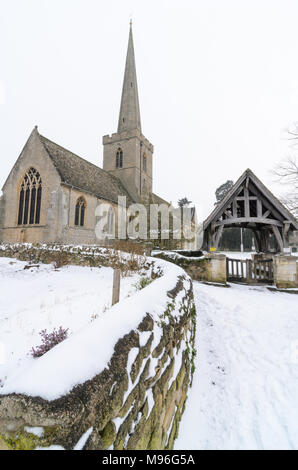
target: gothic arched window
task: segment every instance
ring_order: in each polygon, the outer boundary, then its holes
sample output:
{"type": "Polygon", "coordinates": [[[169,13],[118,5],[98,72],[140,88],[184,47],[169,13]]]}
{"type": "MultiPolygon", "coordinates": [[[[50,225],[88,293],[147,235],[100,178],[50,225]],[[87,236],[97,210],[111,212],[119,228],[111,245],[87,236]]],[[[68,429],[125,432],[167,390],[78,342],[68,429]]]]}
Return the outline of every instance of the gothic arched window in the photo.
{"type": "Polygon", "coordinates": [[[147,157],[145,153],[144,152],[143,159],[143,171],[146,172],[147,172],[147,157]]]}
{"type": "Polygon", "coordinates": [[[42,195],[42,183],[40,175],[32,166],[26,173],[22,181],[20,189],[19,200],[18,225],[36,224],[40,224],[41,199],[42,195]]]}
{"type": "Polygon", "coordinates": [[[118,148],[118,149],[116,153],[116,168],[122,168],[123,166],[123,152],[121,148],[118,148]]]}
{"type": "Polygon", "coordinates": [[[86,205],[85,201],[83,197],[79,197],[81,198],[78,198],[75,208],[75,226],[84,226],[85,218],[86,205]]]}

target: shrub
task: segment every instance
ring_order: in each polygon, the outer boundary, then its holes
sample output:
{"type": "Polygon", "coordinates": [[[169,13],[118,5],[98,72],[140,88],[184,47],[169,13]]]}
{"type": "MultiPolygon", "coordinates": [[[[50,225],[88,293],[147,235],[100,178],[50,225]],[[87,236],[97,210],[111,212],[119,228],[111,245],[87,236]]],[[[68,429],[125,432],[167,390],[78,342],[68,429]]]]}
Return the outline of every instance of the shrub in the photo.
{"type": "Polygon", "coordinates": [[[153,280],[146,276],[142,276],[138,282],[138,283],[135,284],[135,286],[137,290],[141,290],[149,285],[152,281],[153,280]]]}
{"type": "Polygon", "coordinates": [[[32,347],[31,352],[32,356],[35,358],[40,357],[43,355],[55,346],[65,340],[68,336],[68,329],[65,329],[60,326],[58,330],[54,329],[51,333],[47,333],[47,332],[46,328],[39,333],[42,339],[42,344],[36,347],[37,348],[32,347]]]}

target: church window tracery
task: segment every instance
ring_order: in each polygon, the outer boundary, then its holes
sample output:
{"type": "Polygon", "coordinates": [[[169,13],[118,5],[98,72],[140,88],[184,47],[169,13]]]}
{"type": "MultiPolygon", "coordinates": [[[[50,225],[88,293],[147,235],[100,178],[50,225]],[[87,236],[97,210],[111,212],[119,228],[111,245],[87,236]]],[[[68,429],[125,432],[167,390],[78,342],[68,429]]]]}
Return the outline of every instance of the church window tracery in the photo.
{"type": "Polygon", "coordinates": [[[41,178],[39,172],[35,168],[31,167],[26,173],[22,181],[20,189],[19,200],[18,225],[32,225],[40,223],[41,199],[42,195],[42,183],[41,178]]]}
{"type": "Polygon", "coordinates": [[[75,208],[75,226],[84,226],[85,221],[85,217],[86,205],[85,201],[83,197],[79,197],[81,198],[78,198],[75,208]]]}

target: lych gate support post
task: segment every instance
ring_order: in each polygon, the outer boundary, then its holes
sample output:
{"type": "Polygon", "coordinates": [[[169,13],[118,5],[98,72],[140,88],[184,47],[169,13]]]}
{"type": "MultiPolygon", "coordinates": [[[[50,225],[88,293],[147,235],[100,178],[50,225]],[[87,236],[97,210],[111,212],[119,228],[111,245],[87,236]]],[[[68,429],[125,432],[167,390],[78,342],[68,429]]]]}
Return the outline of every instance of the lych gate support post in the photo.
{"type": "Polygon", "coordinates": [[[113,305],[119,302],[120,294],[120,269],[114,269],[113,280],[112,302],[112,306],[113,305]]]}

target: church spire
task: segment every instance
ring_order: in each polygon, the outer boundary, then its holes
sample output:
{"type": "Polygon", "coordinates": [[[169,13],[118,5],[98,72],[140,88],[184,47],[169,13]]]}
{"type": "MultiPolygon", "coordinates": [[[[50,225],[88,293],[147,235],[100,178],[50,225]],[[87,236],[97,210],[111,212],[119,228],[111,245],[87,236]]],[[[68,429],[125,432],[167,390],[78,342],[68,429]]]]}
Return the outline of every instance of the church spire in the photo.
{"type": "Polygon", "coordinates": [[[136,129],[141,130],[141,124],[139,104],[136,71],[132,30],[132,23],[130,20],[130,27],[128,47],[126,59],[125,71],[123,85],[121,103],[118,126],[118,133],[124,131],[136,129]]]}

